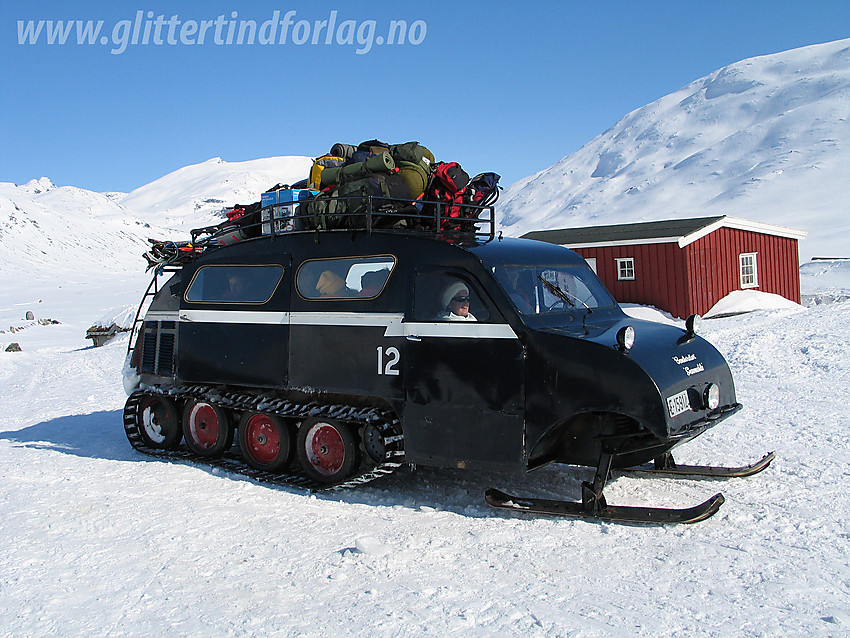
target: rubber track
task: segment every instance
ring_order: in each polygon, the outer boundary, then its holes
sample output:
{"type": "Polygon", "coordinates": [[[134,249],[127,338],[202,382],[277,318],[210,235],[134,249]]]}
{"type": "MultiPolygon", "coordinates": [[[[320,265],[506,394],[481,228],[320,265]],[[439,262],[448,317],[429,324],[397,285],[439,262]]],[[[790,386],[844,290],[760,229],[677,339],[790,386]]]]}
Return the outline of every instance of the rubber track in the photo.
{"type": "MultiPolygon", "coordinates": [[[[187,461],[219,468],[269,484],[298,487],[314,491],[331,491],[353,488],[391,473],[403,464],[404,453],[403,444],[404,440],[397,417],[391,412],[374,407],[358,407],[335,404],[303,403],[242,393],[223,393],[211,387],[194,386],[182,386],[164,391],[154,388],[134,392],[126,401],[123,417],[126,436],[134,449],[154,458],[175,461],[187,461]],[[231,449],[221,457],[211,458],[194,454],[185,445],[173,450],[158,449],[147,446],[139,431],[137,419],[138,406],[143,397],[156,394],[178,401],[188,399],[203,400],[236,412],[259,411],[287,418],[325,417],[356,425],[371,423],[377,426],[384,436],[385,453],[383,462],[339,484],[328,485],[314,481],[300,472],[274,473],[254,469],[246,464],[239,453],[231,449]]],[[[367,463],[368,455],[364,455],[361,468],[367,463]]]]}

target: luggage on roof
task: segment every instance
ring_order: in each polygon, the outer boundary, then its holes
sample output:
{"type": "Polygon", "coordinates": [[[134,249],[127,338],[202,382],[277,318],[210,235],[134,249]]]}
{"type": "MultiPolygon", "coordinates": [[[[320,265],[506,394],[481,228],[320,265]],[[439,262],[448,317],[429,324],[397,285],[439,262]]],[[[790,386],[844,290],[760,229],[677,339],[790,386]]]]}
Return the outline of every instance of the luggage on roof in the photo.
{"type": "Polygon", "coordinates": [[[322,175],[325,169],[330,168],[337,168],[343,166],[346,160],[342,157],[331,154],[319,157],[314,160],[310,173],[309,180],[309,187],[317,190],[321,189],[322,175]]]}
{"type": "Polygon", "coordinates": [[[392,145],[373,138],[355,145],[339,143],[333,145],[329,153],[314,159],[308,177],[292,185],[278,183],[263,194],[261,201],[248,205],[238,205],[223,211],[228,219],[209,226],[192,230],[190,242],[150,241],[153,246],[145,253],[150,269],[187,263],[209,248],[226,245],[265,235],[272,235],[295,230],[316,230],[376,228],[459,232],[493,236],[494,221],[492,208],[487,209],[498,197],[498,174],[482,173],[471,179],[457,162],[436,162],[434,154],[416,140],[392,145]],[[489,215],[479,220],[482,210],[489,210],[489,215]]]}
{"type": "Polygon", "coordinates": [[[389,153],[385,151],[379,154],[375,154],[363,161],[355,163],[350,163],[336,167],[329,168],[322,172],[321,187],[326,188],[333,185],[353,181],[364,178],[373,173],[388,173],[395,168],[395,163],[389,153]]]}

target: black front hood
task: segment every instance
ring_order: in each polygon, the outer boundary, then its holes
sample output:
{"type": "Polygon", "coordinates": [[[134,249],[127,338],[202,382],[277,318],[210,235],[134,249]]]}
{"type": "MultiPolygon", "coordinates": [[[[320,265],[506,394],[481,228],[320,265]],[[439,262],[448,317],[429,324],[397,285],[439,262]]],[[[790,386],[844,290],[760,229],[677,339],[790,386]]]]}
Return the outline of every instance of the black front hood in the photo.
{"type": "Polygon", "coordinates": [[[630,318],[623,315],[594,318],[592,314],[583,322],[575,321],[566,326],[538,328],[529,340],[537,345],[528,350],[535,363],[529,365],[529,395],[536,382],[531,377],[535,369],[544,371],[536,383],[540,392],[533,400],[555,406],[560,415],[549,409],[533,410],[538,413],[548,412],[548,419],[563,419],[580,412],[613,412],[631,417],[660,439],[666,440],[688,430],[712,414],[702,403],[705,390],[710,383],[719,386],[721,408],[736,405],[735,389],[728,365],[720,353],[702,337],[691,335],[689,339],[684,330],[673,326],[630,318]],[[635,329],[635,344],[625,352],[617,346],[617,332],[628,324],[635,329]],[[687,391],[690,408],[672,417],[668,399],[687,391]]]}
{"type": "Polygon", "coordinates": [[[586,324],[586,330],[576,326],[548,328],[543,331],[592,342],[615,352],[618,356],[634,362],[647,374],[662,395],[678,392],[695,384],[721,383],[721,404],[735,402],[735,392],[727,362],[714,346],[698,335],[687,336],[683,329],[670,325],[625,317],[586,324]],[[635,343],[629,351],[621,351],[617,345],[617,331],[626,326],[632,326],[635,331],[635,343]]]}

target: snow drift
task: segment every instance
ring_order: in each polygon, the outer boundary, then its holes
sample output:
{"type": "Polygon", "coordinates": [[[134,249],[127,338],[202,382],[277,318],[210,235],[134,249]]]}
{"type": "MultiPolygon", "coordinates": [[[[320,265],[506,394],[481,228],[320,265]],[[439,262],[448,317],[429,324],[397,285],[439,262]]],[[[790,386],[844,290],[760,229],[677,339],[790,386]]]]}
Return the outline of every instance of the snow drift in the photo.
{"type": "MultiPolygon", "coordinates": [[[[773,449],[779,458],[763,474],[727,481],[617,476],[607,489],[611,503],[680,505],[696,503],[721,490],[728,500],[716,517],[693,526],[638,526],[514,514],[487,508],[482,492],[493,485],[554,498],[579,498],[578,481],[592,478],[592,469],[549,466],[519,479],[497,473],[424,469],[400,472],[356,490],[313,495],[303,490],[265,485],[217,469],[159,461],[134,452],[123,433],[121,408],[126,398],[119,379],[128,339],[123,335],[101,348],[86,347],[84,332],[89,309],[104,303],[113,308],[136,300],[129,290],[114,285],[114,278],[95,289],[47,291],[42,303],[18,305],[16,317],[32,306],[39,317],[48,309],[61,325],[35,325],[13,335],[0,334],[0,346],[20,340],[23,352],[0,354],[0,482],[3,529],[0,544],[0,636],[336,636],[387,638],[403,635],[548,637],[555,636],[846,636],[850,630],[847,536],[850,528],[850,441],[847,437],[850,363],[850,302],[764,311],[703,322],[702,332],[730,361],[743,411],[676,451],[679,462],[744,464],[773,449]]],[[[27,281],[13,280],[0,289],[0,314],[33,294],[27,281]]]]}

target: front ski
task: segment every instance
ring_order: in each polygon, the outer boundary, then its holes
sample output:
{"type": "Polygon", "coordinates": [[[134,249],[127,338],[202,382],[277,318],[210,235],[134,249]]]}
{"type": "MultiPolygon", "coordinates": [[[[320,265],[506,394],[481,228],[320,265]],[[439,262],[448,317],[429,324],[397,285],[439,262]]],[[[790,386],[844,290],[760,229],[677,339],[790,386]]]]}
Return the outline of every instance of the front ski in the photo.
{"type": "Polygon", "coordinates": [[[693,465],[682,465],[675,463],[669,452],[656,460],[654,466],[640,466],[615,470],[619,473],[629,473],[633,472],[685,476],[696,476],[722,478],[749,477],[766,469],[775,458],[775,452],[771,452],[755,463],[739,467],[728,467],[693,465]]]}
{"type": "Polygon", "coordinates": [[[697,506],[681,509],[608,505],[601,501],[595,512],[580,502],[520,497],[509,495],[499,490],[490,488],[484,495],[488,504],[494,507],[526,512],[583,518],[594,520],[622,522],[658,524],[693,523],[707,519],[717,512],[726,499],[719,493],[697,506]]]}

